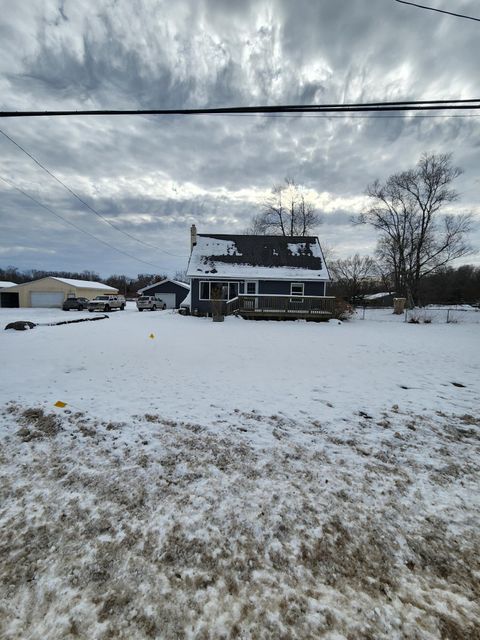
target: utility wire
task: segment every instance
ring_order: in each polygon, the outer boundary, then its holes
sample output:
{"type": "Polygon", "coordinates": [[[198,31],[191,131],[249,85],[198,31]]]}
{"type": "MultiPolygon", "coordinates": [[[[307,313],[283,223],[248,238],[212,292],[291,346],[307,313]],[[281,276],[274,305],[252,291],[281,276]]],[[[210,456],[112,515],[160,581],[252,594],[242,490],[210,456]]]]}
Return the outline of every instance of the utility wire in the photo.
{"type": "Polygon", "coordinates": [[[420,8],[450,15],[457,17],[468,19],[475,21],[479,21],[480,23],[480,18],[477,18],[463,14],[456,13],[432,7],[422,5],[407,1],[408,0],[395,0],[396,2],[420,8]]]}
{"type": "Polygon", "coordinates": [[[311,118],[334,119],[386,119],[399,118],[403,119],[408,118],[418,118],[422,119],[429,118],[471,118],[480,117],[480,113],[470,114],[419,114],[399,115],[395,114],[379,115],[354,115],[348,114],[334,115],[324,114],[318,115],[304,114],[300,113],[266,114],[238,113],[236,114],[224,114],[224,116],[241,117],[251,117],[274,118],[299,118],[306,119],[311,118]]]}
{"type": "Polygon", "coordinates": [[[174,254],[169,252],[144,241],[123,230],[119,227],[110,221],[106,217],[101,214],[84,200],[74,191],[47,168],[30,153],[0,128],[0,133],[30,158],[44,171],[55,180],[86,207],[93,213],[106,223],[119,232],[133,240],[148,247],[162,252],[171,256],[185,258],[189,256],[174,254]]]}
{"type": "Polygon", "coordinates": [[[113,115],[202,115],[246,114],[289,113],[310,113],[374,112],[406,111],[457,110],[480,109],[480,99],[462,99],[460,100],[433,100],[390,102],[352,103],[337,103],[318,105],[289,105],[238,107],[226,107],[183,109],[172,109],[84,110],[26,111],[0,111],[0,117],[39,117],[50,116],[113,115]]]}
{"type": "Polygon", "coordinates": [[[66,223],[83,233],[91,237],[112,249],[130,258],[159,270],[160,274],[164,269],[164,268],[139,258],[114,246],[107,242],[99,238],[90,232],[83,229],[74,223],[65,218],[46,205],[45,205],[13,183],[13,182],[2,176],[0,176],[0,180],[4,182],[35,203],[66,223]]]}

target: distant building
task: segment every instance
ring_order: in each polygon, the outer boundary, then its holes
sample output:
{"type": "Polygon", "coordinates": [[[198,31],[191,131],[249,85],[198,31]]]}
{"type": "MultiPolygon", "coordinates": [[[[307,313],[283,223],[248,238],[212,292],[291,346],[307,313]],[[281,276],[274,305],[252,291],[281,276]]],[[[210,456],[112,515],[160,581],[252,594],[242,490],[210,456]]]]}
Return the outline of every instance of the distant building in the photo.
{"type": "Polygon", "coordinates": [[[90,299],[103,294],[118,294],[118,289],[108,286],[103,283],[49,276],[44,278],[0,289],[0,307],[32,307],[61,308],[64,301],[69,297],[82,297],[90,299]]]}
{"type": "Polygon", "coordinates": [[[396,296],[395,292],[380,292],[378,293],[370,294],[363,296],[363,303],[369,306],[393,306],[393,298],[396,296]]]}
{"type": "Polygon", "coordinates": [[[175,280],[167,278],[147,286],[138,291],[138,295],[152,296],[159,297],[166,306],[166,308],[179,308],[189,293],[190,287],[188,284],[175,280]]]}

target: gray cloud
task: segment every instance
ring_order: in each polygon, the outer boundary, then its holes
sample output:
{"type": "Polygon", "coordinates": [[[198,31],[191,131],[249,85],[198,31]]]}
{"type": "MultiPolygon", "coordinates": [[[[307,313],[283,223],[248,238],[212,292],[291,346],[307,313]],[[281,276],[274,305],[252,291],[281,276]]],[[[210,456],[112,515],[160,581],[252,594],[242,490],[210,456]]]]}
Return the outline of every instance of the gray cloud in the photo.
{"type": "MultiPolygon", "coordinates": [[[[474,97],[479,84],[477,24],[380,0],[233,2],[210,0],[176,3],[51,1],[32,6],[0,0],[0,99],[3,109],[170,107],[474,97]]],[[[376,239],[370,230],[349,225],[350,216],[359,210],[367,183],[413,165],[423,151],[450,152],[465,172],[456,185],[463,197],[457,207],[479,213],[479,118],[425,118],[225,117],[141,117],[4,120],[0,126],[120,228],[171,253],[183,255],[188,251],[188,228],[194,220],[201,231],[241,232],[260,206],[263,193],[288,175],[320,195],[320,201],[329,203],[319,234],[341,255],[372,250],[376,239]]],[[[0,265],[15,264],[21,268],[95,269],[105,275],[113,271],[134,274],[148,269],[84,236],[0,182],[0,265]]],[[[172,272],[184,265],[183,259],[150,249],[126,237],[91,214],[2,136],[0,173],[79,226],[119,248],[172,272]]],[[[475,15],[475,1],[460,1],[462,11],[475,15]]],[[[471,239],[480,247],[478,225],[471,239]]]]}

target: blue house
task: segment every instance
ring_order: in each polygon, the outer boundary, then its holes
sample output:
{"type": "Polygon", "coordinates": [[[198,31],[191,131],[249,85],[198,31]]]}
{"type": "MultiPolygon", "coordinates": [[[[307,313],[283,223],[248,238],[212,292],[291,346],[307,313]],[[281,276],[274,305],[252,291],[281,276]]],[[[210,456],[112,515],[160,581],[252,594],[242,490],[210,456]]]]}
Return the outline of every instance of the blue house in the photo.
{"type": "Polygon", "coordinates": [[[301,237],[211,234],[198,234],[194,224],[191,230],[191,252],[187,272],[191,285],[191,313],[198,315],[210,315],[220,305],[223,314],[236,313],[244,317],[261,317],[326,319],[332,315],[334,298],[327,296],[326,288],[330,277],[318,238],[314,236],[301,237]]]}

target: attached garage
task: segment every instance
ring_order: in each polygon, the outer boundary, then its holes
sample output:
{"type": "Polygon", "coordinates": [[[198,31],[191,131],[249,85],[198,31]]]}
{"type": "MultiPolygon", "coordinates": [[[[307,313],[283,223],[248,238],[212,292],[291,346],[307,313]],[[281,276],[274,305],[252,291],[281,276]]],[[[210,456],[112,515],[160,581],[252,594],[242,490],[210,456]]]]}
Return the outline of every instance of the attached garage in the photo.
{"type": "Polygon", "coordinates": [[[179,308],[182,303],[190,291],[190,287],[188,284],[174,280],[168,279],[163,280],[148,286],[138,291],[138,295],[154,296],[162,301],[166,306],[166,308],[179,308]]]}
{"type": "Polygon", "coordinates": [[[118,289],[106,285],[102,283],[89,281],[56,277],[52,276],[10,287],[0,292],[0,299],[2,306],[53,308],[61,308],[64,300],[70,297],[80,297],[91,299],[98,295],[113,294],[118,293],[118,289]]]}

